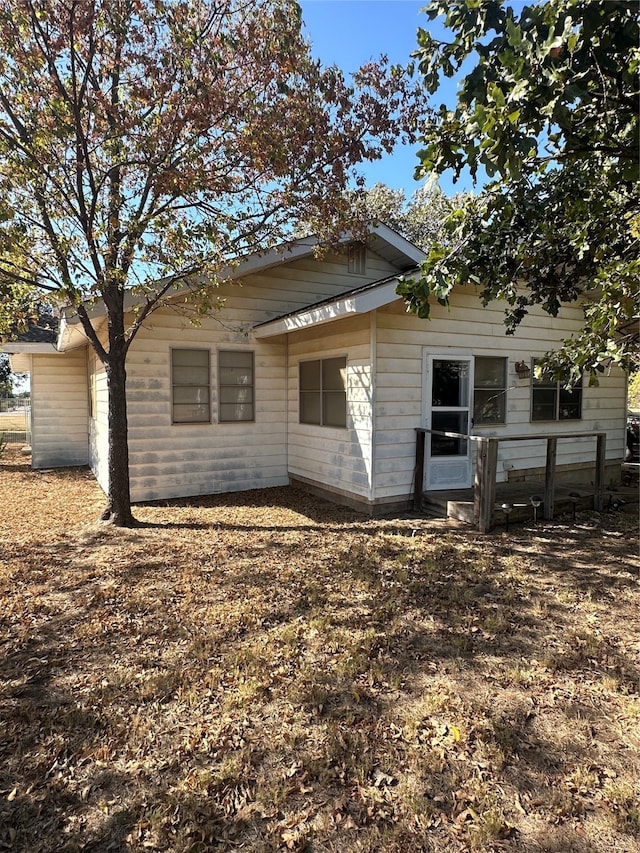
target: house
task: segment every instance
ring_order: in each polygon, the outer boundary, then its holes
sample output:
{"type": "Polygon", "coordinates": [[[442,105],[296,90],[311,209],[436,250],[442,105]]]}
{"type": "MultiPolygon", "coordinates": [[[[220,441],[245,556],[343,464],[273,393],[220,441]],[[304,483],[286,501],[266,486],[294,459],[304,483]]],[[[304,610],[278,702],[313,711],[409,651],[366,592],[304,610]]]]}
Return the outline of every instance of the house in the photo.
{"type": "MultiPolygon", "coordinates": [[[[607,478],[618,479],[624,453],[626,376],[615,368],[595,386],[566,390],[557,382],[536,381],[532,369],[535,360],[582,325],[580,305],[566,306],[556,319],[533,309],[514,336],[506,337],[501,303],[483,307],[472,285],[454,290],[449,310],[436,305],[428,322],[408,313],[396,290],[399,276],[414,269],[424,254],[388,227],[373,226],[368,244],[345,244],[344,250],[314,257],[312,240],[298,240],[291,248],[245,259],[220,291],[225,307],[195,326],[175,306],[162,307],[149,317],[130,348],[127,366],[131,494],[135,502],[284,485],[291,482],[374,515],[407,507],[413,498],[417,427],[443,432],[520,439],[499,443],[497,481],[535,477],[544,471],[546,434],[606,433],[607,478]]],[[[15,370],[31,373],[32,413],[32,463],[35,468],[89,464],[102,487],[107,488],[106,376],[71,309],[63,314],[57,341],[5,344],[15,370]]],[[[439,490],[471,486],[476,443],[454,436],[430,434],[426,449],[424,489],[439,490]]],[[[594,441],[586,437],[557,443],[557,472],[590,478],[594,461],[594,441]]],[[[93,323],[102,335],[104,318],[97,311],[93,323]]]]}

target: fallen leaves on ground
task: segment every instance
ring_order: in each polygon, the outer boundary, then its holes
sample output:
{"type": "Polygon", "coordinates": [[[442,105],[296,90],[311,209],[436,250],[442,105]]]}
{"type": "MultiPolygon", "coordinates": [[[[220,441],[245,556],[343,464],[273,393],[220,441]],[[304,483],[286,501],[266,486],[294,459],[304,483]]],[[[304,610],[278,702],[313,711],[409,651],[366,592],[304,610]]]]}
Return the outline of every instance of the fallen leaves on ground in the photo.
{"type": "Polygon", "coordinates": [[[1,518],[0,851],[93,851],[439,851],[487,850],[628,853],[639,850],[640,646],[637,522],[629,515],[585,513],[553,524],[525,525],[487,536],[448,523],[415,517],[373,520],[286,488],[136,506],[140,527],[124,531],[96,522],[105,496],[84,468],[33,472],[24,458],[11,451],[0,459],[1,518]]]}

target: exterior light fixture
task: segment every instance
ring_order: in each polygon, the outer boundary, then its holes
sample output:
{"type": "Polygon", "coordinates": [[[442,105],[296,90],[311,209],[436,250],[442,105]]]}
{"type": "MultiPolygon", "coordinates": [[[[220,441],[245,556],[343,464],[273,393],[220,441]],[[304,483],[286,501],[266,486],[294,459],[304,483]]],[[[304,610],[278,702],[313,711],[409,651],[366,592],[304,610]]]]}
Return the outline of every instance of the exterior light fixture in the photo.
{"type": "Polygon", "coordinates": [[[509,526],[509,515],[514,508],[512,503],[506,503],[501,504],[501,508],[505,515],[505,532],[508,532],[509,526]]]}

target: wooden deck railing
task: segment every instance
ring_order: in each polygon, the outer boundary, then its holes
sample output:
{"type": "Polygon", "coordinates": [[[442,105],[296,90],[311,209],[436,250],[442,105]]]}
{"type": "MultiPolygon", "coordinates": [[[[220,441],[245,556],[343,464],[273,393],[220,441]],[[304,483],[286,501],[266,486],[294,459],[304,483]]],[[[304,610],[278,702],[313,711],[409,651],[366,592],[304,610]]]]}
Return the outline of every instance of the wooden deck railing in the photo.
{"type": "Polygon", "coordinates": [[[426,455],[425,450],[427,433],[448,437],[468,440],[478,444],[474,488],[474,519],[480,532],[487,532],[493,525],[493,520],[496,488],[498,448],[500,442],[546,440],[546,460],[543,502],[544,502],[544,518],[550,521],[553,517],[555,477],[557,446],[559,440],[571,439],[596,438],[595,478],[594,483],[594,510],[602,511],[604,488],[606,444],[606,434],[602,432],[559,433],[542,436],[525,435],[498,437],[489,437],[421,428],[417,428],[415,489],[414,487],[414,509],[419,510],[422,503],[426,455]]]}

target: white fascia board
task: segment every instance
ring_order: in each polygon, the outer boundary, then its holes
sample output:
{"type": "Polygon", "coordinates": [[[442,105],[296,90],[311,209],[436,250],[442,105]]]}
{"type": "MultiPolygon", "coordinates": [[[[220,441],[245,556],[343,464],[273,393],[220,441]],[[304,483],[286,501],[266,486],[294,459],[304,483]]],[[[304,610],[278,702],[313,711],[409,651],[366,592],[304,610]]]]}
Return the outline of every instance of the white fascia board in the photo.
{"type": "MultiPolygon", "coordinates": [[[[77,316],[75,316],[76,322],[70,322],[66,316],[62,315],[60,321],[60,325],[56,347],[61,352],[65,352],[74,349],[87,343],[87,337],[77,316]]],[[[93,326],[99,325],[94,322],[93,326]]]]}
{"type": "Polygon", "coordinates": [[[54,354],[57,352],[55,344],[51,343],[22,342],[17,341],[15,342],[8,342],[0,345],[0,351],[4,352],[10,355],[23,353],[32,354],[54,354]]]}
{"type": "Polygon", "coordinates": [[[312,308],[302,310],[292,315],[278,319],[253,329],[254,336],[258,339],[271,337],[332,322],[344,317],[367,313],[402,298],[395,292],[399,281],[395,280],[370,290],[336,299],[329,303],[312,308]]]}
{"type": "MultiPolygon", "coordinates": [[[[370,227],[371,234],[379,237],[386,242],[402,253],[415,264],[419,264],[427,258],[427,254],[405,238],[386,225],[380,223],[370,227]]],[[[375,250],[375,241],[372,246],[375,250]]]]}

